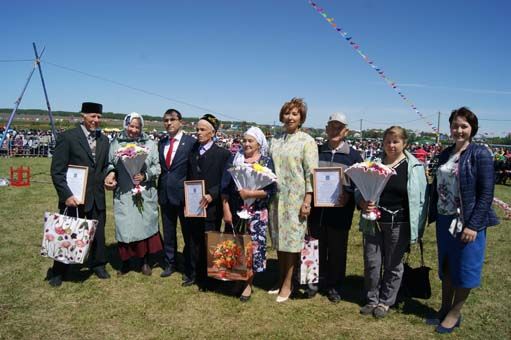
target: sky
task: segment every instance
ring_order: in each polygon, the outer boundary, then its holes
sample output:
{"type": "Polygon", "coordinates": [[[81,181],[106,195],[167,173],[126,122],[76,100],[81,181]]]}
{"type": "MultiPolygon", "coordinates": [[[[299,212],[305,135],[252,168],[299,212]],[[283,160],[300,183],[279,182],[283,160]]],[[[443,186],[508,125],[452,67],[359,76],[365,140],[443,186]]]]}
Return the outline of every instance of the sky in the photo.
{"type": "MultiPolygon", "coordinates": [[[[223,120],[245,120],[265,124],[277,124],[281,105],[293,97],[302,97],[308,105],[306,126],[322,128],[332,112],[345,112],[351,129],[384,128],[397,124],[413,130],[431,131],[429,123],[435,126],[440,111],[440,132],[448,132],[448,113],[461,106],[469,106],[480,118],[480,132],[491,136],[511,133],[511,74],[509,63],[511,53],[510,24],[511,0],[384,0],[322,0],[314,1],[360,46],[360,50],[393,80],[409,101],[405,102],[364,60],[335,29],[304,0],[218,0],[116,1],[20,0],[1,2],[2,26],[0,37],[0,107],[13,108],[33,66],[32,41],[45,50],[41,64],[52,109],[78,112],[82,101],[102,102],[104,111],[122,113],[137,112],[160,117],[167,108],[177,108],[185,117],[198,117],[205,113],[213,113],[223,120]],[[423,114],[423,120],[409,105],[410,101],[423,114]]],[[[36,71],[21,102],[20,108],[46,109],[40,77],[36,71]]]]}

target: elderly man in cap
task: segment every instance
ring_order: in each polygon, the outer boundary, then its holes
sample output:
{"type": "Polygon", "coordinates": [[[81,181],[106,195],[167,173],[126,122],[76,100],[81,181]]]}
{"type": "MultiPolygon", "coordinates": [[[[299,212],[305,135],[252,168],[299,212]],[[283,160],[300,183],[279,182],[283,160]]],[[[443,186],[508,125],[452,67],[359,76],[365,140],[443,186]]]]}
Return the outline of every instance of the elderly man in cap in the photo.
{"type": "MultiPolygon", "coordinates": [[[[320,280],[319,284],[326,294],[329,300],[335,303],[341,300],[339,292],[341,287],[345,280],[348,238],[355,207],[353,194],[354,186],[345,182],[339,200],[339,207],[326,208],[314,207],[308,220],[313,236],[319,237],[320,269],[320,280]]],[[[326,127],[326,133],[328,137],[328,141],[319,147],[319,167],[340,167],[344,169],[356,163],[363,161],[359,153],[344,141],[349,131],[347,127],[348,123],[346,116],[342,113],[334,113],[329,117],[326,127]]],[[[314,296],[317,290],[317,286],[309,286],[305,293],[310,297],[314,296]]]]}
{"type": "MultiPolygon", "coordinates": [[[[66,208],[68,216],[75,216],[78,212],[78,217],[99,220],[89,256],[89,268],[101,279],[106,279],[110,277],[105,268],[106,261],[105,246],[105,233],[104,229],[106,217],[105,192],[103,185],[107,167],[109,147],[108,138],[100,132],[99,128],[102,112],[102,105],[90,102],[84,102],[81,109],[82,121],[78,127],[66,131],[58,136],[51,166],[51,175],[53,183],[58,195],[60,212],[63,213],[66,208]],[[69,165],[87,166],[88,171],[85,202],[74,196],[67,183],[66,176],[69,165]]],[[[53,267],[48,278],[50,285],[56,287],[61,285],[63,278],[69,269],[69,265],[54,261],[53,267]]]]}
{"type": "Polygon", "coordinates": [[[220,193],[221,189],[221,181],[223,172],[230,155],[229,151],[218,146],[214,142],[214,137],[219,125],[218,119],[214,116],[210,114],[206,114],[198,121],[196,129],[197,137],[197,141],[193,147],[188,160],[188,169],[187,180],[205,180],[205,194],[202,199],[201,205],[206,208],[206,218],[187,218],[185,229],[185,243],[191,244],[188,254],[189,258],[185,258],[185,279],[182,286],[189,286],[197,283],[201,290],[205,290],[207,277],[205,239],[205,231],[219,231],[223,215],[222,205],[220,193]]]}

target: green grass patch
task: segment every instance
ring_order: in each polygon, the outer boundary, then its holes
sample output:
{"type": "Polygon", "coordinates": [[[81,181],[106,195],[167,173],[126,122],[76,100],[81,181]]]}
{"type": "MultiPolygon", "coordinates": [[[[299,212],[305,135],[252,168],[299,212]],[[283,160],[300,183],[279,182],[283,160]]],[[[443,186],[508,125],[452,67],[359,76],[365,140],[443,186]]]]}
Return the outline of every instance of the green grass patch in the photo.
{"type": "MultiPolygon", "coordinates": [[[[233,295],[217,293],[200,293],[195,287],[182,289],[180,273],[165,279],[159,278],[160,268],[156,267],[151,277],[146,277],[135,271],[123,277],[115,277],[116,266],[111,193],[108,197],[107,244],[114,261],[106,267],[112,276],[111,280],[100,280],[83,269],[73,282],[66,282],[58,289],[51,288],[44,279],[52,261],[39,255],[42,233],[43,212],[56,210],[57,198],[49,176],[50,159],[18,158],[9,159],[3,158],[0,162],[0,177],[9,177],[9,166],[31,166],[32,184],[27,188],[0,187],[0,339],[40,339],[57,338],[108,339],[128,338],[149,339],[176,338],[252,338],[275,339],[297,338],[372,339],[376,338],[409,339],[428,339],[436,336],[433,328],[423,323],[423,317],[440,306],[440,283],[437,277],[436,248],[434,226],[428,227],[425,234],[426,264],[433,268],[430,277],[434,294],[430,300],[411,300],[403,302],[383,320],[361,316],[358,311],[363,301],[363,266],[361,236],[357,229],[357,216],[350,234],[346,287],[342,303],[331,304],[326,297],[318,296],[310,300],[294,300],[279,305],[266,292],[276,277],[275,250],[270,250],[269,271],[256,277],[256,287],[251,300],[244,305],[233,295]]],[[[455,330],[454,337],[497,339],[509,338],[511,333],[511,309],[508,299],[511,292],[511,264],[509,260],[510,240],[509,232],[510,221],[502,220],[501,226],[488,229],[487,251],[482,287],[473,291],[463,311],[464,319],[461,329],[455,330]]],[[[510,186],[496,186],[496,195],[507,203],[511,202],[510,186]]],[[[418,249],[414,249],[412,264],[418,265],[418,249]]],[[[503,216],[501,209],[496,207],[499,217],[503,216]]]]}

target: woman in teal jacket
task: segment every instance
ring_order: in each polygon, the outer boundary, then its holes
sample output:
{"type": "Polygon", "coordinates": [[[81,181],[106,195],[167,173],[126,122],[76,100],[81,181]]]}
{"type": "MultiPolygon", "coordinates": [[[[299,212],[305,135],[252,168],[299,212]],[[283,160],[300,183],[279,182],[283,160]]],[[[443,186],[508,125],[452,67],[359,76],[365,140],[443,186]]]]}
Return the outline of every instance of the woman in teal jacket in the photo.
{"type": "Polygon", "coordinates": [[[134,112],[126,116],[124,122],[125,130],[111,143],[109,157],[109,173],[105,180],[105,188],[114,190],[114,202],[115,236],[118,243],[119,254],[122,261],[122,266],[118,274],[122,275],[129,271],[129,258],[137,258],[143,260],[140,271],[145,275],[151,275],[151,268],[148,263],[148,255],[156,253],[162,250],[162,244],[159,232],[158,215],[158,205],[156,181],[161,171],[156,143],[143,132],[143,119],[139,114],[134,112]],[[129,144],[135,144],[148,149],[148,155],[140,172],[131,177],[120,158],[116,154],[119,149],[129,144]],[[132,191],[134,187],[133,180],[139,183],[140,187],[144,188],[141,193],[135,195],[132,191]]]}
{"type": "Polygon", "coordinates": [[[367,202],[362,197],[359,201],[359,205],[364,211],[369,212],[377,206],[381,212],[381,218],[375,222],[360,218],[360,229],[363,233],[364,251],[364,273],[367,304],[361,308],[360,313],[366,315],[371,314],[375,317],[382,318],[388,313],[389,307],[395,303],[404,271],[403,258],[410,244],[415,242],[422,237],[427,217],[427,183],[424,166],[412,154],[405,150],[408,138],[405,130],[398,126],[393,126],[384,131],[384,151],[383,164],[393,168],[396,172],[387,183],[380,197],[378,202],[367,202]],[[383,273],[381,270],[383,262],[383,273]]]}

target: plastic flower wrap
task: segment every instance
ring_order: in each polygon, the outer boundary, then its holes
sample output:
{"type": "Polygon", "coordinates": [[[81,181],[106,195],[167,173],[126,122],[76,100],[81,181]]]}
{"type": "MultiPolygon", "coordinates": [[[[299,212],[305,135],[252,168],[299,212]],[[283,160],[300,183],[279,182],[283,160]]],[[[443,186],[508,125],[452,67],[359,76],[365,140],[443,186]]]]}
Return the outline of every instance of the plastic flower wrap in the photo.
{"type": "MultiPolygon", "coordinates": [[[[244,189],[253,190],[258,190],[263,188],[272,183],[277,182],[277,177],[272,170],[257,163],[251,164],[244,164],[232,167],[228,170],[232,177],[236,185],[238,190],[244,189]]],[[[252,215],[249,208],[255,201],[254,197],[244,200],[244,206],[242,210],[237,213],[240,218],[247,219],[252,215]]]]}
{"type": "MultiPolygon", "coordinates": [[[[380,163],[365,161],[367,162],[356,163],[345,170],[345,173],[351,178],[366,201],[370,201],[377,202],[384,188],[391,176],[396,174],[395,170],[380,163]]],[[[379,210],[375,209],[369,214],[363,213],[362,217],[369,220],[377,220],[381,214],[379,210]]]]}
{"type": "Polygon", "coordinates": [[[123,147],[119,148],[116,153],[116,157],[119,158],[127,171],[135,187],[131,190],[134,197],[134,201],[137,207],[141,210],[143,201],[141,193],[146,189],[133,179],[133,177],[140,172],[148,156],[149,151],[146,147],[140,146],[134,143],[128,143],[123,147]]]}

